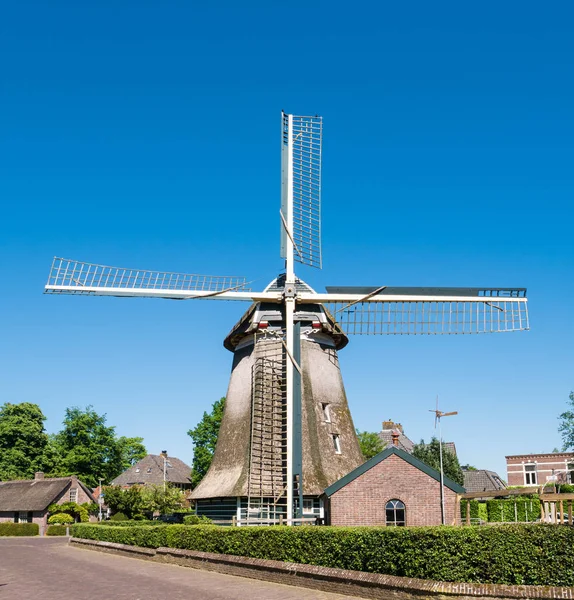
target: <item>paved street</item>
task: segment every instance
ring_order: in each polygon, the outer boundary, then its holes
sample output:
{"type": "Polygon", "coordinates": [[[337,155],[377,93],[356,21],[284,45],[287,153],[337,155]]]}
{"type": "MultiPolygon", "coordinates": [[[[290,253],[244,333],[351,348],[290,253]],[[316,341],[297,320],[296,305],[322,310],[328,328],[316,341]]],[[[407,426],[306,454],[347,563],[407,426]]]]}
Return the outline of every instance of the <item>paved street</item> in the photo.
{"type": "Polygon", "coordinates": [[[34,597],[49,600],[211,600],[219,599],[256,600],[341,600],[347,596],[241,578],[177,566],[158,564],[136,559],[102,553],[68,546],[66,540],[55,538],[0,538],[0,600],[29,600],[34,597]]]}

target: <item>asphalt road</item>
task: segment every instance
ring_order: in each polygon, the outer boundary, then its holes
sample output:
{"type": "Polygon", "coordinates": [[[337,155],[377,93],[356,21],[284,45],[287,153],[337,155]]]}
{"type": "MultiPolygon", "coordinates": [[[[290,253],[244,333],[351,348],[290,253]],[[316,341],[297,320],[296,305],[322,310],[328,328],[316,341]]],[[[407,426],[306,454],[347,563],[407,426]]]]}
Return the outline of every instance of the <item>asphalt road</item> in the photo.
{"type": "Polygon", "coordinates": [[[341,600],[347,596],[225,575],[172,565],[155,563],[68,546],[65,538],[0,538],[0,600],[31,600],[35,598],[43,600],[203,600],[227,599],[248,600],[341,600]]]}

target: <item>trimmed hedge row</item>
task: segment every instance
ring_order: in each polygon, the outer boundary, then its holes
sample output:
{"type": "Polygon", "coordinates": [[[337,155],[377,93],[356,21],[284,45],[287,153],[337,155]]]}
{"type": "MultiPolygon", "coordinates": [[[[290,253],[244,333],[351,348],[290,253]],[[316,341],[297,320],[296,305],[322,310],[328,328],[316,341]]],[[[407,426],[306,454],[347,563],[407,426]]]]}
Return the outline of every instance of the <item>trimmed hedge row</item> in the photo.
{"type": "MultiPolygon", "coordinates": [[[[533,522],[541,518],[540,507],[540,502],[537,495],[535,498],[495,499],[489,500],[485,502],[480,502],[476,500],[470,500],[470,517],[475,520],[479,519],[486,522],[533,522]]],[[[463,499],[460,504],[460,509],[462,522],[465,523],[466,519],[466,505],[469,500],[463,499]]]]}
{"type": "Polygon", "coordinates": [[[107,521],[102,521],[97,525],[105,526],[122,527],[145,526],[154,526],[165,525],[165,523],[161,521],[157,520],[135,520],[115,521],[109,520],[107,521]]]}
{"type": "Polygon", "coordinates": [[[39,525],[35,523],[22,523],[4,522],[0,524],[0,536],[35,536],[39,535],[39,525]]]}
{"type": "Polygon", "coordinates": [[[164,546],[192,550],[324,566],[328,567],[441,581],[566,586],[574,586],[574,528],[555,525],[508,525],[496,527],[347,528],[323,527],[232,527],[171,525],[164,527],[101,527],[92,525],[78,524],[72,527],[72,535],[79,538],[108,541],[151,548],[164,546]]]}
{"type": "Polygon", "coordinates": [[[67,534],[66,529],[67,531],[67,526],[65,525],[49,525],[46,531],[45,535],[50,536],[66,536],[67,534]]]}

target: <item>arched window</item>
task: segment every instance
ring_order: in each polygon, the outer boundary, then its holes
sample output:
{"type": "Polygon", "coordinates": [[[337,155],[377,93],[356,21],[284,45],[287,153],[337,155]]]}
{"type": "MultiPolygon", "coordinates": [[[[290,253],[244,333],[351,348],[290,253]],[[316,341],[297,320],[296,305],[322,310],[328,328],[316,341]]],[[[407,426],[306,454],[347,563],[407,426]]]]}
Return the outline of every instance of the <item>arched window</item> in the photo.
{"type": "Polygon", "coordinates": [[[403,502],[397,499],[394,499],[387,502],[386,507],[386,526],[405,526],[406,522],[405,511],[405,506],[403,502]]]}

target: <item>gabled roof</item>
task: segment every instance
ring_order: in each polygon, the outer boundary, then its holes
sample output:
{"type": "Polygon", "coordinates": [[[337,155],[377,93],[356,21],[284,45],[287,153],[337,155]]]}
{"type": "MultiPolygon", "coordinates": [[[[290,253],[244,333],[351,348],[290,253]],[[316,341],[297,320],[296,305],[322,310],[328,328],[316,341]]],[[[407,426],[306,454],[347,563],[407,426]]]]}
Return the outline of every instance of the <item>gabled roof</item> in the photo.
{"type": "Polygon", "coordinates": [[[0,511],[44,511],[47,507],[58,499],[61,495],[71,484],[72,478],[69,477],[65,478],[54,478],[0,482],[0,511]]]}
{"type": "MultiPolygon", "coordinates": [[[[400,429],[396,429],[399,433],[398,441],[399,447],[409,453],[411,453],[414,446],[414,442],[407,437],[400,429]]],[[[378,437],[386,444],[386,447],[389,447],[393,445],[392,434],[395,429],[384,429],[378,433],[378,437]]]]}
{"type": "MultiPolygon", "coordinates": [[[[155,455],[149,454],[110,482],[110,485],[128,486],[139,484],[144,485],[163,484],[164,480],[164,457],[161,455],[155,455]]],[[[179,459],[174,457],[167,457],[166,464],[166,481],[170,483],[191,485],[191,467],[179,459]]]]}
{"type": "Polygon", "coordinates": [[[477,492],[506,489],[506,486],[501,478],[495,472],[486,470],[464,470],[464,486],[467,492],[477,492]]]}
{"type": "MultiPolygon", "coordinates": [[[[349,473],[325,489],[325,495],[330,496],[390,456],[395,455],[404,460],[440,483],[440,473],[422,462],[403,450],[394,446],[384,450],[349,473]]],[[[443,479],[444,485],[456,493],[465,493],[465,489],[445,476],[443,479]]]]}

